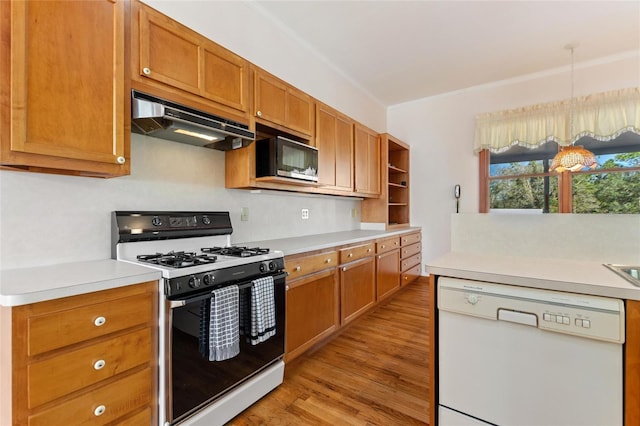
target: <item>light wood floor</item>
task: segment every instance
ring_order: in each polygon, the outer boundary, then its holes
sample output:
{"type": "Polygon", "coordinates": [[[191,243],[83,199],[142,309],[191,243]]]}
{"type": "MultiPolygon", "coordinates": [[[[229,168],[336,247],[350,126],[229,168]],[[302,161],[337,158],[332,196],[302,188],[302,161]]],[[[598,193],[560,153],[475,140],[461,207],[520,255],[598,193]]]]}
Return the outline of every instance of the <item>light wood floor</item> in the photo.
{"type": "Polygon", "coordinates": [[[426,281],[411,284],[393,295],[390,300],[354,321],[340,334],[321,347],[286,364],[284,383],[231,421],[230,425],[405,425],[428,423],[428,303],[428,285],[426,281]]]}

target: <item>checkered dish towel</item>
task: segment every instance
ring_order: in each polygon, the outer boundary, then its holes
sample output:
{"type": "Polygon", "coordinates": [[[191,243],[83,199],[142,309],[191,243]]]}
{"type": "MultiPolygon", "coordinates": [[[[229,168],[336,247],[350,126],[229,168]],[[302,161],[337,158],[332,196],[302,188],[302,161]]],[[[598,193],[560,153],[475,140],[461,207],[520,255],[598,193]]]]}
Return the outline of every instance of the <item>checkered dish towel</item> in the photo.
{"type": "Polygon", "coordinates": [[[253,346],[265,341],[276,334],[275,308],[274,291],[274,282],[273,277],[270,276],[258,279],[252,281],[251,294],[251,330],[250,341],[253,346]]]}
{"type": "Polygon", "coordinates": [[[217,289],[212,292],[210,311],[208,354],[209,361],[223,361],[234,357],[239,354],[240,349],[239,340],[239,315],[238,311],[239,297],[239,286],[229,286],[223,288],[217,289]]]}

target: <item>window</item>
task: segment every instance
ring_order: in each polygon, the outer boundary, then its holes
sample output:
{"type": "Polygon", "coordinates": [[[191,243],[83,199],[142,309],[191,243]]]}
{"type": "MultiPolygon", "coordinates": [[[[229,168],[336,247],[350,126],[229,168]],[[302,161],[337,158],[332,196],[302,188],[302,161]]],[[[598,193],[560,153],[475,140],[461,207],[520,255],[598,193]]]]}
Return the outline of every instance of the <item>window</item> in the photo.
{"type": "Polygon", "coordinates": [[[500,153],[491,153],[487,150],[481,151],[481,183],[487,189],[481,192],[481,212],[494,211],[515,211],[549,213],[640,213],[640,135],[628,132],[610,141],[601,141],[588,137],[581,138],[576,143],[592,151],[598,159],[598,167],[594,170],[557,173],[549,172],[549,165],[558,148],[556,142],[548,142],[534,149],[528,149],[515,145],[500,153]]]}

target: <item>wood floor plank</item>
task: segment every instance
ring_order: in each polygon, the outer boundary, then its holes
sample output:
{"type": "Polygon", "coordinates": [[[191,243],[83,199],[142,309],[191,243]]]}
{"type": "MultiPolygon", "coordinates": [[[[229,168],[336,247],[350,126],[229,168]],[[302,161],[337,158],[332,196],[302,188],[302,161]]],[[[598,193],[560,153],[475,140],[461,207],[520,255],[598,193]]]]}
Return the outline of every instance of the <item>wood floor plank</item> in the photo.
{"type": "Polygon", "coordinates": [[[322,346],[309,351],[286,365],[284,383],[232,420],[228,425],[349,425],[358,426],[381,425],[428,425],[429,417],[428,397],[430,388],[428,381],[429,301],[428,282],[419,280],[395,293],[390,299],[351,323],[335,337],[322,346]]]}

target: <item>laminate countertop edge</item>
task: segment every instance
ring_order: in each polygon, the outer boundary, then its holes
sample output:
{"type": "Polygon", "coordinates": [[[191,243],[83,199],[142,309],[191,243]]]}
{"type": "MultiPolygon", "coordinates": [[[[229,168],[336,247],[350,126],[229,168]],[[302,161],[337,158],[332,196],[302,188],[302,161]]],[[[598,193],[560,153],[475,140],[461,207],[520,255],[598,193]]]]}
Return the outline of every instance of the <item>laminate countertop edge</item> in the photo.
{"type": "Polygon", "coordinates": [[[582,261],[545,258],[510,256],[457,252],[450,252],[427,264],[427,272],[432,275],[443,276],[550,290],[634,300],[640,300],[640,289],[608,269],[599,262],[586,260],[582,261]]]}
{"type": "Polygon", "coordinates": [[[57,264],[53,265],[14,269],[0,270],[0,305],[10,307],[83,294],[157,280],[161,279],[161,273],[153,269],[111,259],[57,264]]]}

